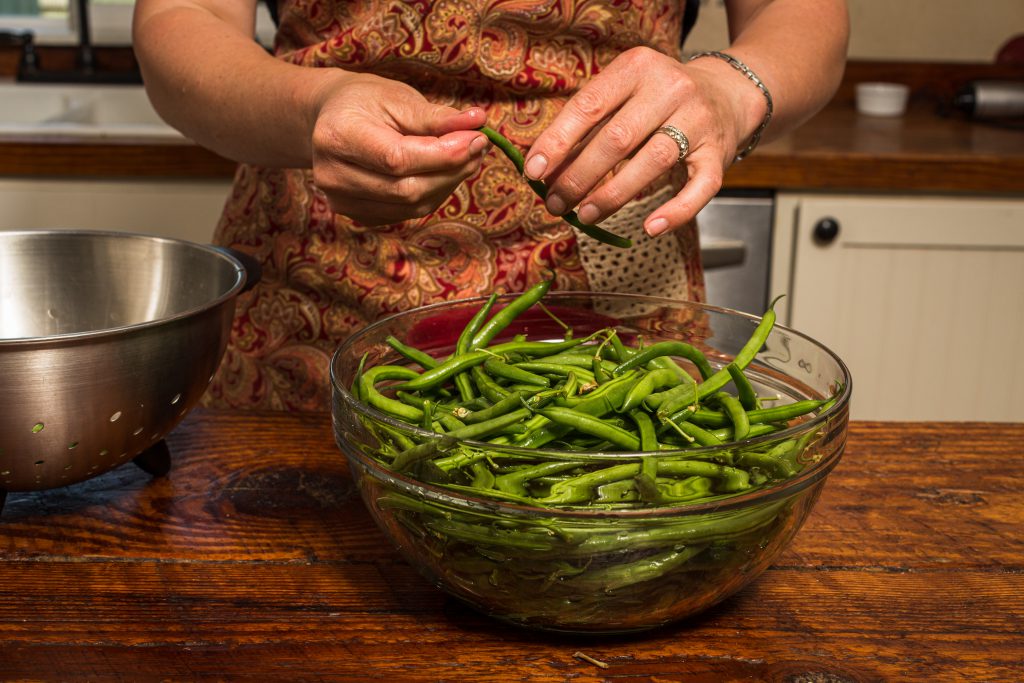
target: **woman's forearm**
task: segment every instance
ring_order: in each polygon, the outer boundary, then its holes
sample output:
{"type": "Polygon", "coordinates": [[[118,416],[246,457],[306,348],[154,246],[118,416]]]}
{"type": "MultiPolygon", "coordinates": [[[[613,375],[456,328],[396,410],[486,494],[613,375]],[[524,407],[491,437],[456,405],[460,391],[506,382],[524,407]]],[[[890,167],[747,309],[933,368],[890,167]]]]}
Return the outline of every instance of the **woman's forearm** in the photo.
{"type": "Polygon", "coordinates": [[[285,63],[269,55],[252,37],[255,13],[255,1],[207,3],[191,0],[137,0],[133,30],[134,44],[150,99],[162,118],[199,144],[233,160],[267,166],[308,167],[312,164],[311,135],[316,117],[318,92],[330,81],[347,76],[339,69],[311,69],[285,63]]]}
{"type": "MultiPolygon", "coordinates": [[[[770,91],[774,102],[773,118],[761,140],[769,140],[790,131],[811,117],[832,98],[842,78],[848,45],[849,21],[845,0],[730,0],[728,4],[730,33],[733,40],[727,52],[747,64],[759,77],[770,91]]],[[[755,130],[763,116],[766,106],[759,90],[750,83],[746,93],[755,130]]],[[[743,79],[744,75],[723,62],[717,66],[723,74],[732,69],[732,77],[743,79]]]]}

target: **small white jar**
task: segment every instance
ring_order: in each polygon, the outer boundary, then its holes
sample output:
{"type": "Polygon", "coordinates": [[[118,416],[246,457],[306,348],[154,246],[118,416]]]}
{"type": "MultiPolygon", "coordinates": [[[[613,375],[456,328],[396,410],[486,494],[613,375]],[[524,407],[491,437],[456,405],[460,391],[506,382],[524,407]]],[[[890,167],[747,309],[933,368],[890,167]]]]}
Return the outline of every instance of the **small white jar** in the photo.
{"type": "Polygon", "coordinates": [[[865,115],[894,117],[904,115],[909,95],[909,88],[906,84],[879,82],[863,82],[856,85],[856,106],[858,112],[865,115]]]}

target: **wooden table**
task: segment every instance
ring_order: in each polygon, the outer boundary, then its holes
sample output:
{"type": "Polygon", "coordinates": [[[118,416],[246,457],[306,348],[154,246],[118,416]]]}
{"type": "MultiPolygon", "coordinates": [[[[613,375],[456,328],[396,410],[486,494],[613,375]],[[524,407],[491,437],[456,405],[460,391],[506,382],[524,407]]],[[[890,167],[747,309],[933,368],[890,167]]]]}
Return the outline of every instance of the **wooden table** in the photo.
{"type": "Polygon", "coordinates": [[[197,410],[168,439],[175,465],[167,477],[154,479],[130,465],[66,489],[9,495],[0,523],[0,680],[181,680],[185,679],[455,681],[877,681],[1021,681],[1024,673],[1024,425],[854,423],[844,459],[834,471],[811,518],[779,561],[748,588],[691,621],[630,637],[557,637],[502,625],[458,604],[422,580],[389,546],[366,513],[333,440],[327,414],[239,413],[197,410]]]}

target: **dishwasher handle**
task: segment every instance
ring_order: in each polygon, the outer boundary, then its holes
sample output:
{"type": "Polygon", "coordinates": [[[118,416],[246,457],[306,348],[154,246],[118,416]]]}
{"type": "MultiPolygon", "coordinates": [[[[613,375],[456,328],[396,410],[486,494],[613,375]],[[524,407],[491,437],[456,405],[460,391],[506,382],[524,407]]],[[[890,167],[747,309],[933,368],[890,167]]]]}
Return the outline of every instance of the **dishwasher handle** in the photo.
{"type": "Polygon", "coordinates": [[[700,251],[704,270],[740,265],[745,261],[747,248],[745,243],[741,240],[710,240],[702,243],[700,251]]]}

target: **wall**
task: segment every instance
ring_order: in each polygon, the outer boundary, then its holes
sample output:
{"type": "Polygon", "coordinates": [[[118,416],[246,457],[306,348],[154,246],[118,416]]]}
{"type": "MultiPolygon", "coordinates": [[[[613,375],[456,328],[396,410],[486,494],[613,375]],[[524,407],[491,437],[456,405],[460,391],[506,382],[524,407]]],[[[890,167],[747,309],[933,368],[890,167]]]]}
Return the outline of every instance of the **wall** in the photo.
{"type": "MultiPolygon", "coordinates": [[[[1012,36],[1024,33],[1024,0],[848,0],[851,21],[850,60],[963,62],[987,63],[992,61],[998,49],[1012,36]]],[[[702,0],[701,16],[685,47],[688,53],[710,49],[720,49],[728,43],[723,0],[702,0]]]]}

